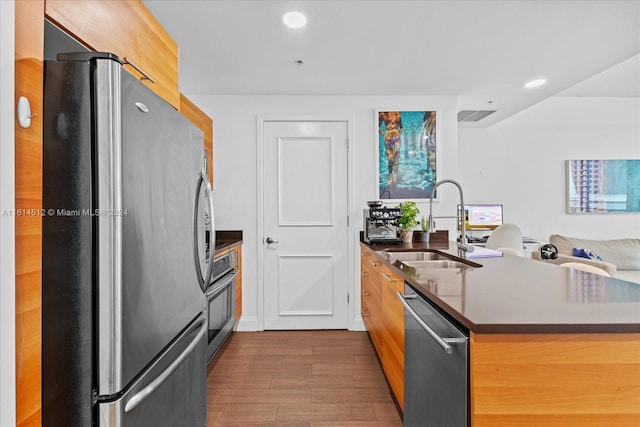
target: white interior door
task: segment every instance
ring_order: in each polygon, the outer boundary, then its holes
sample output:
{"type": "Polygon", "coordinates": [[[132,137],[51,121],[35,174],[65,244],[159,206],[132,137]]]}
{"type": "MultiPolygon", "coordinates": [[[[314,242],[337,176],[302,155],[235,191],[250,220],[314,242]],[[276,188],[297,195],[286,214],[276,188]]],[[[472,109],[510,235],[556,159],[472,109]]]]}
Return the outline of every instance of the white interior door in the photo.
{"type": "Polygon", "coordinates": [[[263,127],[264,182],[263,207],[264,216],[263,237],[264,329],[344,329],[348,327],[347,280],[348,239],[347,206],[348,127],[346,121],[266,121],[263,127]]]}

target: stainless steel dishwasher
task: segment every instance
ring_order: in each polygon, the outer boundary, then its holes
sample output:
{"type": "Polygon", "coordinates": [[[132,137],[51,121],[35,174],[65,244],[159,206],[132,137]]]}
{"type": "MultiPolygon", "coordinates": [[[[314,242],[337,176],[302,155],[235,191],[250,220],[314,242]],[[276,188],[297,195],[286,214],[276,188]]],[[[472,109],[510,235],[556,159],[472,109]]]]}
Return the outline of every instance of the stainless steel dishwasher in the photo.
{"type": "Polygon", "coordinates": [[[469,420],[468,332],[462,330],[442,315],[426,300],[419,295],[409,286],[405,284],[405,295],[397,294],[405,308],[405,352],[404,395],[404,427],[465,427],[470,425],[469,420]]]}

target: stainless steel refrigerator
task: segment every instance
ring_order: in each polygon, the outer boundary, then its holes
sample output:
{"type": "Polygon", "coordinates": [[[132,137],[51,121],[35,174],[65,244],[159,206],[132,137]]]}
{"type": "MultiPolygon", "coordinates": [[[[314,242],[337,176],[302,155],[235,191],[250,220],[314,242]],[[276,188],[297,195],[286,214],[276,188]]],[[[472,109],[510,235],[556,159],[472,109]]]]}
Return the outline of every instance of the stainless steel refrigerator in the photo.
{"type": "Polygon", "coordinates": [[[206,426],[206,338],[205,293],[213,262],[214,233],[211,189],[206,173],[203,133],[123,68],[118,58],[110,53],[59,54],[56,61],[45,61],[43,129],[43,221],[42,416],[43,426],[206,426]]]}

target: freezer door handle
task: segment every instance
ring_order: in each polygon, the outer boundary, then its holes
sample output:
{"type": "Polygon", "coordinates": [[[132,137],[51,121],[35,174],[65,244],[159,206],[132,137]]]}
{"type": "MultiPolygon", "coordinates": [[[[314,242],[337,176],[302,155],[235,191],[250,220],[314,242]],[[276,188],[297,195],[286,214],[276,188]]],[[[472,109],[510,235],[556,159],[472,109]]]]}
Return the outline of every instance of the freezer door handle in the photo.
{"type": "Polygon", "coordinates": [[[202,292],[206,291],[213,273],[213,259],[215,244],[215,227],[213,201],[212,191],[208,176],[204,170],[201,170],[196,186],[193,220],[193,249],[196,272],[202,292]],[[205,197],[207,200],[207,205],[208,211],[205,215],[205,263],[207,263],[207,268],[205,276],[202,275],[198,249],[198,213],[200,201],[200,191],[204,183],[205,189],[205,197]]]}
{"type": "Polygon", "coordinates": [[[125,405],[125,413],[129,412],[135,408],[140,404],[160,386],[180,365],[190,354],[196,348],[208,329],[208,325],[205,317],[201,317],[197,325],[200,328],[196,336],[180,355],[157,377],[148,385],[129,399],[125,405]]]}

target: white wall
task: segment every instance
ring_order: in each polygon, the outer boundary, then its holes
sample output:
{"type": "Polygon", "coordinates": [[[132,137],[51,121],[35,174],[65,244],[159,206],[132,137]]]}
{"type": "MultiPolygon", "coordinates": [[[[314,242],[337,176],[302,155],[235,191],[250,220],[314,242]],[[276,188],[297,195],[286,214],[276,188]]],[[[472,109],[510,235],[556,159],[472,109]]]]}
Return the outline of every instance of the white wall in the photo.
{"type": "MultiPolygon", "coordinates": [[[[353,118],[355,125],[352,147],[354,158],[355,193],[351,214],[356,221],[356,230],[362,230],[361,211],[367,201],[376,198],[375,167],[376,124],[374,109],[435,109],[439,110],[440,178],[454,178],[463,185],[466,203],[504,203],[506,220],[520,225],[525,235],[544,240],[553,232],[589,238],[611,238],[640,237],[640,214],[572,215],[565,214],[565,160],[584,158],[640,158],[640,107],[638,98],[578,98],[556,97],[540,103],[488,129],[458,129],[455,120],[456,102],[454,97],[387,97],[208,96],[188,95],[214,119],[215,202],[218,229],[242,229],[244,233],[243,260],[243,319],[239,327],[250,329],[255,328],[257,312],[257,256],[262,236],[257,236],[257,173],[257,133],[256,124],[257,116],[286,116],[297,115],[353,118]]],[[[435,214],[451,215],[458,198],[455,189],[443,189],[441,202],[434,207],[435,214]]],[[[359,290],[358,262],[354,264],[355,290],[359,290]]],[[[438,224],[452,232],[454,224],[438,224]]],[[[421,211],[428,212],[428,204],[420,204],[421,211]]],[[[354,252],[358,252],[358,245],[354,243],[354,252]]]]}
{"type": "Polygon", "coordinates": [[[519,224],[524,234],[544,241],[553,233],[596,239],[621,238],[640,238],[640,214],[567,214],[565,198],[565,159],[640,159],[640,98],[585,98],[553,97],[487,129],[458,129],[459,171],[465,186],[465,201],[480,203],[504,203],[505,221],[519,224]]]}
{"type": "Polygon", "coordinates": [[[15,4],[13,0],[0,0],[0,7],[0,85],[0,426],[10,426],[15,425],[15,288],[15,249],[14,238],[15,230],[13,216],[2,216],[1,211],[14,209],[14,74],[15,4]]]}
{"type": "MultiPolygon", "coordinates": [[[[257,312],[257,252],[262,249],[262,236],[257,236],[257,172],[257,116],[299,116],[328,117],[354,120],[353,140],[351,145],[354,159],[354,199],[351,203],[351,218],[355,220],[355,230],[362,230],[362,212],[367,200],[376,199],[377,184],[375,180],[376,162],[377,120],[374,109],[428,110],[433,109],[438,110],[438,118],[440,153],[439,178],[457,178],[457,148],[456,101],[454,97],[381,97],[325,96],[309,97],[287,96],[202,96],[187,94],[190,98],[214,120],[214,186],[217,229],[242,229],[244,233],[243,256],[243,316],[239,328],[251,329],[255,327],[257,312]]],[[[448,214],[453,214],[458,200],[457,189],[442,187],[440,194],[441,202],[434,207],[434,212],[439,214],[441,207],[448,214]]],[[[359,264],[352,266],[356,283],[355,292],[359,294],[359,264]]],[[[359,261],[359,245],[354,241],[354,260],[359,261]]],[[[359,317],[359,298],[355,298],[356,304],[355,316],[359,317]]],[[[428,204],[421,204],[420,209],[428,213],[428,204]]],[[[354,233],[354,240],[358,238],[358,233],[354,233]]]]}

